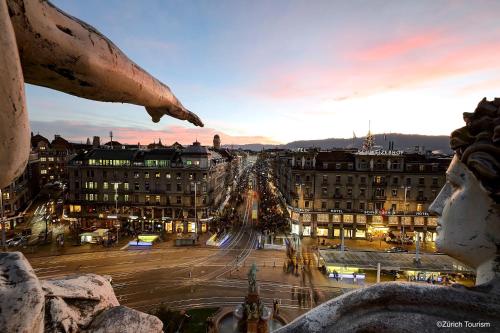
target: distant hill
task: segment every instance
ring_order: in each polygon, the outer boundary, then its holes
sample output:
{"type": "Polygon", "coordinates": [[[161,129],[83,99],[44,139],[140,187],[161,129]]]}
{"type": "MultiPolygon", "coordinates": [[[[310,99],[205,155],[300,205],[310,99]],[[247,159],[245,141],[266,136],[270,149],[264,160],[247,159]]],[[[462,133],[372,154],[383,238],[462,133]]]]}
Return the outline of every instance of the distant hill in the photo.
{"type": "MultiPolygon", "coordinates": [[[[384,149],[388,149],[389,141],[394,141],[394,149],[408,151],[413,151],[415,146],[420,146],[424,150],[428,150],[437,151],[448,154],[452,153],[449,144],[449,136],[432,136],[412,134],[392,134],[378,134],[374,135],[376,145],[384,149]]],[[[347,139],[331,138],[319,140],[305,140],[295,141],[281,145],[256,144],[233,145],[222,145],[228,148],[239,148],[248,150],[259,151],[263,149],[277,148],[286,149],[309,148],[317,147],[322,149],[343,148],[361,148],[364,137],[353,139],[347,139]]]]}

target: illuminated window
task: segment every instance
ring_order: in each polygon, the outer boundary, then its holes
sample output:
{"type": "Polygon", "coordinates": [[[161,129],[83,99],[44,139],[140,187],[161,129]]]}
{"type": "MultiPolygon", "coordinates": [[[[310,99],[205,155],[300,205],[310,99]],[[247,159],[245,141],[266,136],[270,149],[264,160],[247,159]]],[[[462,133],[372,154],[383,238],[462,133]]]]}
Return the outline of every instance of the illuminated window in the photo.
{"type": "Polygon", "coordinates": [[[49,157],[48,160],[48,161],[53,162],[54,160],[54,158],[53,157],[49,157]]]}
{"type": "Polygon", "coordinates": [[[43,171],[42,169],[40,173],[43,174],[47,174],[47,170],[45,169],[43,169],[43,171]]]}
{"type": "Polygon", "coordinates": [[[47,160],[46,157],[41,157],[40,161],[41,160],[43,162],[45,162],[47,160]]]}
{"type": "Polygon", "coordinates": [[[128,202],[129,200],[129,196],[130,195],[126,194],[124,196],[124,201],[128,202]]]}
{"type": "MultiPolygon", "coordinates": [[[[107,190],[108,188],[108,182],[104,182],[103,185],[103,189],[107,190]]],[[[105,200],[106,202],[106,199],[105,200]]]]}
{"type": "Polygon", "coordinates": [[[145,172],[144,174],[144,178],[147,179],[149,179],[149,172],[145,172]]]}
{"type": "Polygon", "coordinates": [[[127,182],[124,183],[124,188],[125,190],[129,190],[129,183],[127,182]]]}
{"type": "Polygon", "coordinates": [[[155,178],[160,178],[160,172],[156,172],[155,174],[155,178]]]}
{"type": "Polygon", "coordinates": [[[169,173],[167,173],[166,176],[167,179],[171,179],[171,174],[169,173]]]}
{"type": "Polygon", "coordinates": [[[106,201],[110,200],[109,199],[108,194],[104,194],[103,196],[103,200],[106,201]]]}
{"type": "Polygon", "coordinates": [[[200,165],[200,161],[194,161],[194,165],[199,166],[200,165]]]}
{"type": "Polygon", "coordinates": [[[187,160],[186,163],[186,165],[190,166],[191,164],[192,166],[192,161],[191,160],[187,160]]]}
{"type": "Polygon", "coordinates": [[[161,200],[161,199],[160,195],[156,195],[155,198],[156,203],[159,204],[161,200]]]}

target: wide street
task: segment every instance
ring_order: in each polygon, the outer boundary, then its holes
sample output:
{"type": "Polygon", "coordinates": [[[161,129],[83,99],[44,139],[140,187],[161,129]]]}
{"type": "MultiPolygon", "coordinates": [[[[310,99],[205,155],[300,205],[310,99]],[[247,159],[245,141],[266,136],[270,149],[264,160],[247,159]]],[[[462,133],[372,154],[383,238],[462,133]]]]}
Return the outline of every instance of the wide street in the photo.
{"type": "Polygon", "coordinates": [[[42,279],[57,278],[76,273],[93,273],[111,276],[114,289],[121,304],[147,312],[162,303],[171,308],[213,307],[237,305],[243,301],[247,291],[247,271],[252,263],[257,264],[261,295],[266,304],[272,306],[273,299],[280,299],[285,316],[290,320],[315,305],[356,286],[333,282],[318,271],[313,260],[310,267],[306,267],[298,274],[285,273],[283,267],[286,257],[285,252],[276,250],[256,250],[257,236],[249,217],[254,199],[253,191],[249,191],[241,211],[242,220],[241,227],[233,232],[231,238],[220,248],[212,248],[203,246],[142,249],[116,249],[100,252],[41,257],[28,257],[38,277],[42,279]],[[303,291],[305,303],[299,307],[296,295],[299,290],[303,291]]]}

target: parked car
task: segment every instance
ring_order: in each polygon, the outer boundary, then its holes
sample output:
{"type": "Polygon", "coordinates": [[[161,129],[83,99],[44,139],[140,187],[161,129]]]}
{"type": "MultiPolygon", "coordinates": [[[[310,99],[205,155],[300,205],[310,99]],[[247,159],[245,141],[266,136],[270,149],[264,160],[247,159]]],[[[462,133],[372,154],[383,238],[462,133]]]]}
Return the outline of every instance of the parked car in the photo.
{"type": "Polygon", "coordinates": [[[26,242],[27,238],[24,236],[19,236],[19,235],[7,241],[6,240],[7,246],[11,247],[12,246],[19,246],[26,242]]]}
{"type": "Polygon", "coordinates": [[[409,251],[401,247],[392,247],[385,251],[388,253],[402,253],[407,252],[409,251]]]}

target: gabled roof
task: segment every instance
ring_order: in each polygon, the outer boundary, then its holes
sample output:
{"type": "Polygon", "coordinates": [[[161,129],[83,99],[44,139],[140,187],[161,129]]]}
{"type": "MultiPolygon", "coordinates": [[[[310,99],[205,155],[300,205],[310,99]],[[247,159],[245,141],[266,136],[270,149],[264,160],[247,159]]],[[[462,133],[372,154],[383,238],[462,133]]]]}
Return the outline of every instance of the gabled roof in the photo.
{"type": "Polygon", "coordinates": [[[39,134],[38,134],[31,137],[31,143],[32,147],[37,147],[39,143],[39,142],[43,141],[47,143],[48,146],[50,143],[48,139],[39,134]]]}
{"type": "Polygon", "coordinates": [[[194,143],[183,150],[183,154],[188,155],[208,155],[209,153],[207,147],[203,146],[198,142],[194,142],[194,143]]]}

